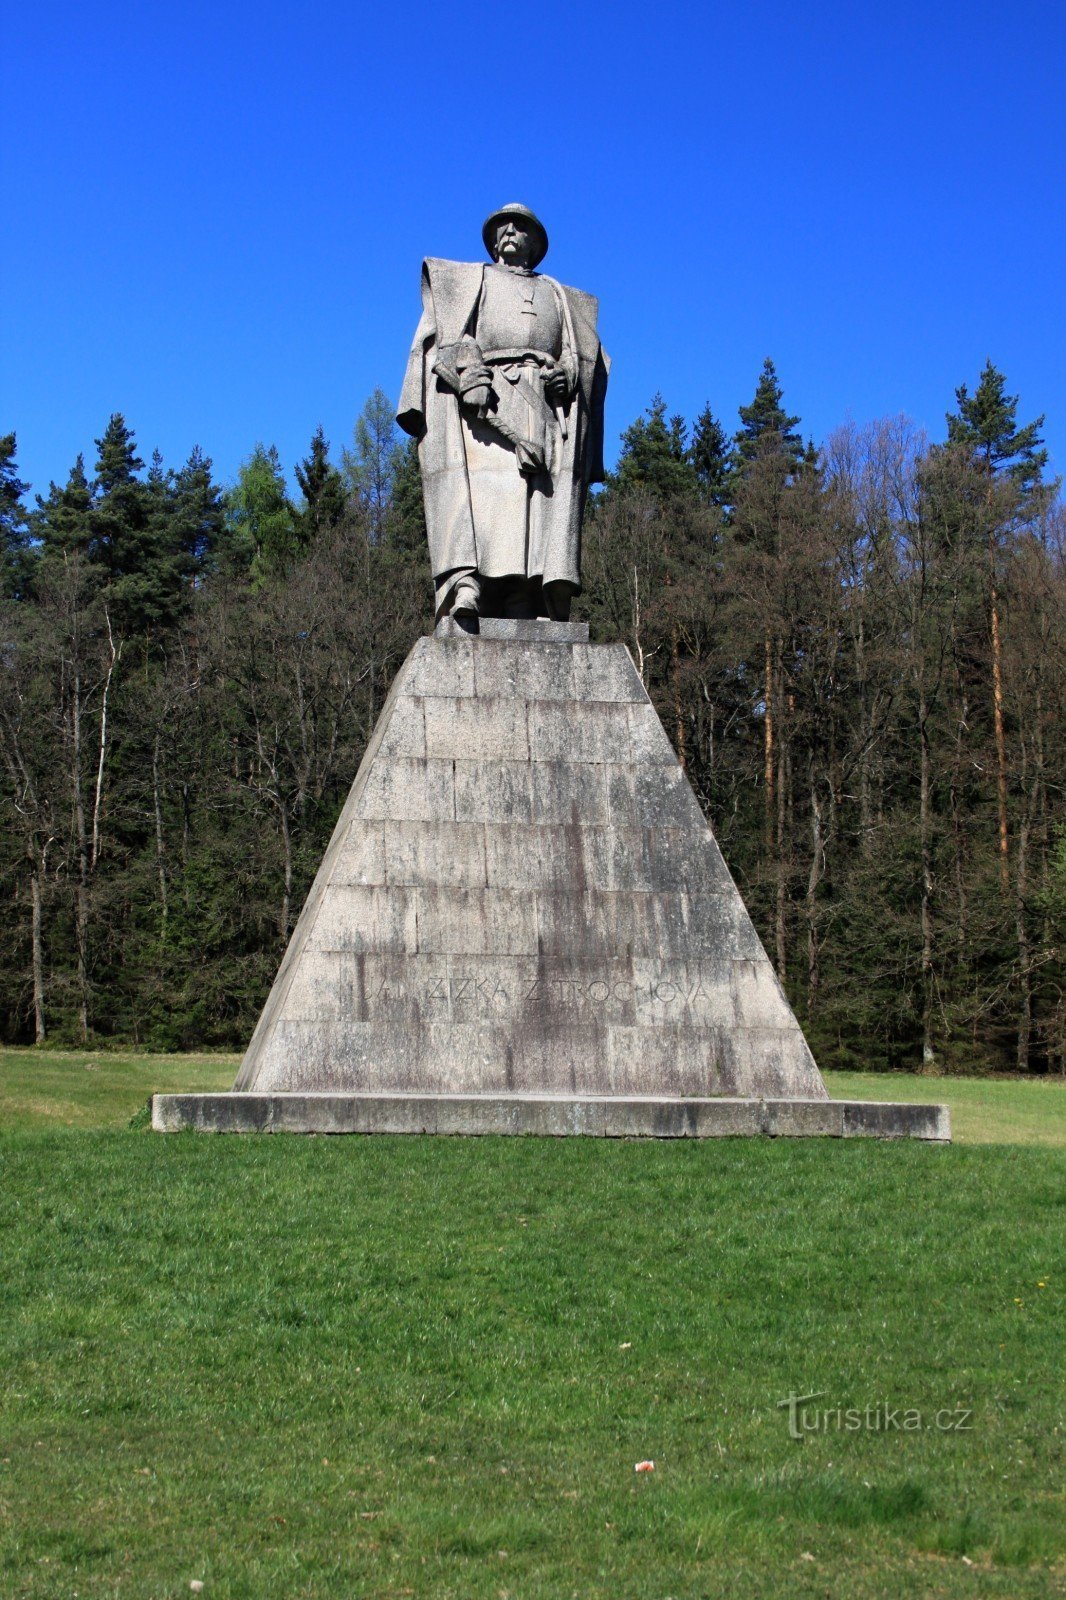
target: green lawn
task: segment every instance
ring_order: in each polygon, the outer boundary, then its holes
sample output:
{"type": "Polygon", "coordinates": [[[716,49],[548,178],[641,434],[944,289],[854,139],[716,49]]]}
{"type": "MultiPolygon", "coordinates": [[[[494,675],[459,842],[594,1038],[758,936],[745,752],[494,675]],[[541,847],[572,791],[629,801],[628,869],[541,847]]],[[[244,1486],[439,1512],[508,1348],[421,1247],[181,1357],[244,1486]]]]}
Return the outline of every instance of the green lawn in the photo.
{"type": "MultiPolygon", "coordinates": [[[[696,1600],[700,1597],[1042,1596],[1063,1590],[1061,1318],[1065,1155],[1031,1143],[1061,1111],[1061,1087],[863,1078],[872,1097],[944,1096],[977,1141],[1001,1118],[1001,1145],[786,1141],[651,1142],[167,1137],[121,1126],[154,1088],[229,1086],[233,1060],[4,1053],[0,1056],[0,1595],[13,1600],[105,1597],[174,1600],[202,1580],[205,1600],[452,1595],[458,1600],[696,1600]],[[829,1424],[794,1442],[779,1400],[817,1391],[829,1424]],[[884,1426],[884,1406],[920,1413],[921,1427],[884,1426]],[[880,1424],[850,1430],[848,1407],[880,1424]]],[[[852,1078],[832,1080],[834,1093],[858,1094],[852,1078]]]]}

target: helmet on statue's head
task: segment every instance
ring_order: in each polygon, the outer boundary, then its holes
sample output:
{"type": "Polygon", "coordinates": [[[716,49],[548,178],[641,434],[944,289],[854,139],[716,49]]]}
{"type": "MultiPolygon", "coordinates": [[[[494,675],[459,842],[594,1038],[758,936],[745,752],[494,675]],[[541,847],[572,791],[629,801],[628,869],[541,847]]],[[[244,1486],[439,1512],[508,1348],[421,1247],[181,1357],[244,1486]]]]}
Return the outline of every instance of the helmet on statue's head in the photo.
{"type": "Polygon", "coordinates": [[[499,225],[509,219],[517,220],[531,233],[533,241],[533,253],[530,260],[530,267],[535,268],[547,254],[549,241],[545,227],[531,209],[519,203],[511,203],[493,212],[483,224],[482,235],[486,249],[491,258],[496,260],[496,238],[499,225]]]}

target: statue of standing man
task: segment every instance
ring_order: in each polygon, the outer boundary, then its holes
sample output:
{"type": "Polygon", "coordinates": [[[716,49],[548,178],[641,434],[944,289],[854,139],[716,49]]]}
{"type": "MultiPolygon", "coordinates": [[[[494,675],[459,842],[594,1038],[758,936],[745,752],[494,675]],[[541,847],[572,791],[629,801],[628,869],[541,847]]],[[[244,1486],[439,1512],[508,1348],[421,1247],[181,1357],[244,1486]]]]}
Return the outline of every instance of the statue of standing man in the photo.
{"type": "Polygon", "coordinates": [[[581,524],[589,484],[603,481],[603,408],[609,363],[597,337],[597,299],[535,271],[549,249],[546,229],[527,207],[512,203],[491,214],[481,231],[490,264],[427,259],[422,268],[423,314],[412,343],[397,421],[418,443],[431,560],[436,590],[436,615],[569,618],[571,597],[580,590],[581,524]]]}

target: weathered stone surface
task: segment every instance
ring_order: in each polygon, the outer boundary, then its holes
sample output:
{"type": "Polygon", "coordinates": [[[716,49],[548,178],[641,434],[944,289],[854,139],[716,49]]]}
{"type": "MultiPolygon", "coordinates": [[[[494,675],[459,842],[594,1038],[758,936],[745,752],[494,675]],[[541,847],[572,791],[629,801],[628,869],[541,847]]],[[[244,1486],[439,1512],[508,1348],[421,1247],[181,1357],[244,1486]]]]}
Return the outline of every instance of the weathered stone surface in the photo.
{"type": "Polygon", "coordinates": [[[492,639],[543,644],[587,644],[589,639],[589,624],[580,622],[560,622],[543,619],[520,619],[485,617],[478,619],[458,619],[448,614],[435,625],[434,637],[441,638],[492,639]]]}
{"type": "MultiPolygon", "coordinates": [[[[228,1099],[219,1126],[313,1127],[319,1131],[532,1131],[704,1137],[725,1132],[947,1137],[937,1109],[841,1108],[829,1102],[813,1059],[710,832],[625,649],[558,640],[548,644],[502,633],[493,638],[434,636],[419,641],[396,679],[237,1078],[237,1090],[253,1090],[246,1115],[228,1099]]],[[[171,1104],[162,1097],[156,1124],[205,1126],[218,1097],[171,1104]]],[[[538,636],[559,625],[528,623],[538,636]]]]}
{"type": "MultiPolygon", "coordinates": [[[[498,1094],[238,1093],[194,1095],[156,1094],[152,1101],[152,1124],[157,1131],[248,1132],[339,1134],[428,1134],[577,1136],[627,1138],[698,1138],[803,1135],[841,1137],[844,1116],[864,1110],[858,1103],[767,1100],[752,1098],[694,1098],[498,1094]]],[[[855,1119],[850,1136],[907,1137],[943,1142],[951,1138],[946,1107],[896,1105],[891,1119],[855,1119]],[[919,1114],[931,1111],[941,1113],[938,1119],[919,1114]]]]}

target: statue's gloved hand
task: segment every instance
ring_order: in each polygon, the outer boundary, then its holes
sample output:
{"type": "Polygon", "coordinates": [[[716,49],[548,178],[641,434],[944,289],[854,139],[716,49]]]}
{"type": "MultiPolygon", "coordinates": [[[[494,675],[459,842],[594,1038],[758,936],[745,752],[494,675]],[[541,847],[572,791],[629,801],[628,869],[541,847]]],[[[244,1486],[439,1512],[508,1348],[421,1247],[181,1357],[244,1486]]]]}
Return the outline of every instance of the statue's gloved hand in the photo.
{"type": "Polygon", "coordinates": [[[494,398],[490,371],[486,366],[479,364],[464,369],[460,375],[459,395],[464,406],[480,418],[485,417],[494,398]]]}
{"type": "Polygon", "coordinates": [[[515,442],[515,447],[518,466],[521,473],[529,475],[534,475],[545,470],[546,464],[543,452],[529,440],[520,440],[515,442]]]}
{"type": "Polygon", "coordinates": [[[571,385],[569,375],[561,368],[555,368],[546,373],[544,380],[544,389],[546,397],[552,404],[565,404],[571,397],[571,385]]]}

